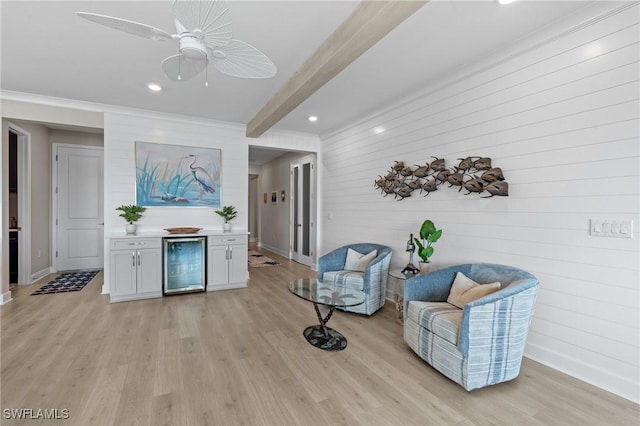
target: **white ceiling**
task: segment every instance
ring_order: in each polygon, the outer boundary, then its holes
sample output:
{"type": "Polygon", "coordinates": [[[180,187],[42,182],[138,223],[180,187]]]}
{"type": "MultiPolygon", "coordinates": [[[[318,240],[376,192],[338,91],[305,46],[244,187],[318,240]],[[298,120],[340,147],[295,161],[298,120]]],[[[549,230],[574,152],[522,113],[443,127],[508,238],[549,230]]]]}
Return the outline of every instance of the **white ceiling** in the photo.
{"type": "MultiPolygon", "coordinates": [[[[233,78],[209,68],[209,87],[204,87],[204,77],[199,76],[187,82],[172,82],[161,71],[161,60],[177,52],[177,45],[172,42],[155,42],[116,31],[82,19],[75,15],[76,10],[115,16],[151,25],[172,33],[174,28],[170,1],[3,1],[1,5],[1,89],[199,117],[246,124],[288,80],[298,68],[353,10],[358,3],[351,1],[230,1],[233,37],[252,44],[271,58],[278,68],[277,76],[269,79],[256,80],[233,78]],[[145,87],[150,80],[159,83],[165,88],[161,93],[152,93],[145,87]]],[[[273,128],[319,134],[334,132],[489,56],[512,46],[521,39],[588,7],[599,7],[602,3],[574,1],[522,1],[506,6],[488,1],[435,1],[427,4],[281,121],[273,128]],[[306,118],[310,113],[321,117],[316,123],[309,123],[306,118]]]]}

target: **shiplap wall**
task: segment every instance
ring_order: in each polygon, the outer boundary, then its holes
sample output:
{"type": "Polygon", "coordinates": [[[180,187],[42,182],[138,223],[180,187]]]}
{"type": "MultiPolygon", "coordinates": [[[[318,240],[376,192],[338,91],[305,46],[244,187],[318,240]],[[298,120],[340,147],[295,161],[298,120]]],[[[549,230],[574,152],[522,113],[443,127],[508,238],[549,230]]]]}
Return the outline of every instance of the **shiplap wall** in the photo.
{"type": "MultiPolygon", "coordinates": [[[[271,131],[259,140],[246,138],[244,126],[236,124],[183,118],[151,113],[147,115],[128,113],[105,113],[104,119],[105,215],[105,237],[124,232],[125,223],[116,210],[119,205],[135,203],[135,141],[221,149],[222,167],[221,185],[222,205],[236,205],[239,215],[234,221],[234,231],[247,230],[248,216],[248,144],[298,150],[318,150],[319,140],[317,136],[286,132],[271,131]]],[[[199,227],[210,230],[222,230],[222,219],[210,208],[170,208],[154,207],[146,210],[138,224],[138,233],[157,232],[169,227],[199,227]]],[[[103,293],[109,292],[108,240],[105,240],[105,276],[103,293]]]]}
{"type": "Polygon", "coordinates": [[[639,12],[637,3],[592,16],[577,17],[563,28],[549,28],[506,53],[459,75],[369,119],[323,139],[321,169],[322,253],[347,243],[368,241],[386,244],[394,249],[393,265],[400,268],[409,260],[404,246],[411,232],[417,233],[423,219],[432,219],[444,232],[432,259],[435,267],[468,262],[496,262],[520,267],[535,274],[541,281],[526,353],[529,357],[632,400],[639,402],[639,142],[638,138],[639,96],[639,12]],[[445,186],[425,198],[417,194],[400,202],[373,189],[373,180],[398,159],[410,165],[426,163],[433,156],[445,158],[449,167],[457,164],[460,157],[491,156],[494,166],[501,167],[510,186],[510,197],[481,198],[445,186]],[[588,230],[591,218],[634,220],[633,239],[591,237],[588,230]],[[381,125],[386,131],[377,135],[372,130],[381,125]]]}

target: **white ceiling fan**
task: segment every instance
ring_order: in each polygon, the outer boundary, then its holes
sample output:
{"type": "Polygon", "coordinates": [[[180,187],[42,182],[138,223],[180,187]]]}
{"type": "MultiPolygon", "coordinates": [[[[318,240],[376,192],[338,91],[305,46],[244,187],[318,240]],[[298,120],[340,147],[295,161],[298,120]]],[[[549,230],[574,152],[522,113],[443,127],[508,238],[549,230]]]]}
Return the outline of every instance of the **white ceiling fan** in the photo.
{"type": "Polygon", "coordinates": [[[242,41],[232,39],[232,34],[229,8],[226,0],[176,1],[172,5],[176,30],[176,34],[170,34],[160,29],[147,25],[120,18],[85,12],[75,12],[80,17],[123,32],[157,41],[179,40],[179,53],[168,57],[161,63],[164,73],[173,81],[186,81],[201,73],[211,63],[221,72],[232,76],[244,78],[268,78],[274,76],[277,71],[275,64],[265,55],[254,47],[242,41]]]}

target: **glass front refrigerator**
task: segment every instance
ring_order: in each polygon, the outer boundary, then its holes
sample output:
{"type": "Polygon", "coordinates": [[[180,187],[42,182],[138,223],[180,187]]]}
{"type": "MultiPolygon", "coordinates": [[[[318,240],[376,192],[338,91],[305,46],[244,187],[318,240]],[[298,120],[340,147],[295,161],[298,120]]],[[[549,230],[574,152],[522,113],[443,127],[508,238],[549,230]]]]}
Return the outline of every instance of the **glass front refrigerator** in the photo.
{"type": "Polygon", "coordinates": [[[168,295],[192,292],[201,292],[206,290],[206,237],[163,237],[163,294],[168,295]]]}

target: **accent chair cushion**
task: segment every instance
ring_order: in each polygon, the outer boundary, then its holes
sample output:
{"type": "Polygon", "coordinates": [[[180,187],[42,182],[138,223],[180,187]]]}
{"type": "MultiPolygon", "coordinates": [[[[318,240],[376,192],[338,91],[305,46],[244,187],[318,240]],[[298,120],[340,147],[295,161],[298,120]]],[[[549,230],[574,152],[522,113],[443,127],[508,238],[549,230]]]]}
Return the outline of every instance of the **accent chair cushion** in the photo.
{"type": "Polygon", "coordinates": [[[426,302],[413,300],[408,303],[408,310],[407,317],[429,331],[454,345],[457,345],[460,326],[463,311],[460,309],[446,302],[426,302]]]}
{"type": "Polygon", "coordinates": [[[348,288],[356,290],[363,291],[364,287],[364,273],[357,271],[350,271],[345,270],[341,271],[328,271],[324,273],[322,277],[322,281],[329,282],[347,287],[348,288]]]}
{"type": "Polygon", "coordinates": [[[351,271],[357,271],[364,272],[371,261],[377,257],[377,250],[373,250],[366,255],[358,252],[348,247],[347,254],[344,269],[351,271]]]}
{"type": "Polygon", "coordinates": [[[468,303],[499,290],[501,286],[500,282],[495,282],[487,284],[479,284],[464,275],[460,272],[457,272],[448,297],[447,302],[461,309],[468,303]]]}

